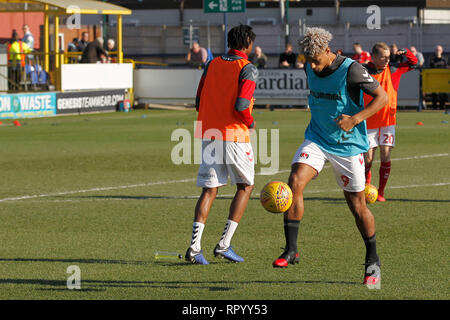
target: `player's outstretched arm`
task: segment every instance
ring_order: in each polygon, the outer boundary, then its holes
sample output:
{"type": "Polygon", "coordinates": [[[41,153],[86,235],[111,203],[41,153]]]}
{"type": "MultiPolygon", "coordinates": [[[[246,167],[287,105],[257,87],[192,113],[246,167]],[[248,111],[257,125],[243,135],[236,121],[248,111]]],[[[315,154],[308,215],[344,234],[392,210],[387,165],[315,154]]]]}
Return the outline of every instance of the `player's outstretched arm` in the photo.
{"type": "Polygon", "coordinates": [[[351,129],[377,112],[382,108],[388,103],[388,98],[387,94],[381,86],[379,86],[371,93],[374,98],[363,110],[356,114],[352,116],[346,115],[345,114],[341,115],[335,119],[336,122],[339,127],[346,132],[351,130],[351,129]]]}

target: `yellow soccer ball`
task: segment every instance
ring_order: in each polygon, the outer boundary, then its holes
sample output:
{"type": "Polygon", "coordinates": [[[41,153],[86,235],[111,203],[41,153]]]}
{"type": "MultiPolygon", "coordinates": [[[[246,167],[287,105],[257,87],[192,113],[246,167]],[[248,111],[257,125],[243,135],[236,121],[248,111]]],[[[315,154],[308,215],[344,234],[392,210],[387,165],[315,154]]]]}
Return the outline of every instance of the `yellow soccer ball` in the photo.
{"type": "Polygon", "coordinates": [[[370,204],[372,204],[376,202],[378,197],[378,191],[376,187],[370,184],[366,184],[365,189],[365,194],[366,202],[370,204]]]}
{"type": "Polygon", "coordinates": [[[260,200],[263,207],[268,211],[272,213],[282,213],[288,210],[292,203],[293,196],[290,187],[286,183],[278,181],[273,181],[266,184],[261,191],[260,196],[260,200]]]}

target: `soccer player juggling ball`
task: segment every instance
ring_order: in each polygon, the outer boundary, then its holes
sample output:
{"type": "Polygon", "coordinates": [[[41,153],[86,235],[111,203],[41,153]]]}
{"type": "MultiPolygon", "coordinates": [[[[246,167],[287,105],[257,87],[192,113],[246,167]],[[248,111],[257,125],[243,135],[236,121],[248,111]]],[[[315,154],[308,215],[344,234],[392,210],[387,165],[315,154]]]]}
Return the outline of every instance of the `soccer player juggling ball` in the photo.
{"type": "Polygon", "coordinates": [[[369,149],[365,120],[383,107],[387,102],[387,95],[381,86],[368,74],[366,69],[351,59],[333,53],[328,45],[333,36],[326,30],[321,28],[307,28],[304,38],[299,41],[299,51],[306,57],[305,70],[310,91],[309,100],[311,119],[305,133],[305,139],[294,156],[288,183],[293,193],[293,203],[284,216],[284,230],[286,241],[285,251],[273,263],[273,267],[284,267],[299,262],[299,255],[297,247],[297,240],[300,223],[304,212],[303,192],[307,184],[320,173],[326,161],[329,161],[333,169],[338,185],[342,188],[347,204],[355,219],[356,225],[365,243],[366,249],[364,283],[376,284],[380,278],[380,260],[377,254],[374,217],[366,204],[364,192],[365,184],[363,153],[369,149]],[[374,97],[364,109],[362,91],[374,97]]]}
{"type": "Polygon", "coordinates": [[[199,114],[194,137],[202,139],[202,162],[199,168],[197,179],[197,186],[202,187],[202,192],[195,208],[195,212],[191,244],[185,255],[186,260],[198,264],[208,264],[201,248],[201,238],[210,209],[220,187],[226,184],[229,175],[232,184],[236,184],[237,189],[230,206],[228,218],[222,236],[213,253],[216,257],[228,259],[233,262],[244,262],[243,258],[235,253],[230,244],[233,235],[244,213],[254,185],[254,162],[249,129],[255,128],[255,122],[251,114],[253,106],[253,94],[255,89],[258,72],[256,67],[248,61],[248,56],[251,52],[256,36],[253,32],[251,27],[246,25],[240,25],[228,31],[228,53],[214,59],[206,66],[198,87],[196,101],[196,108],[199,114]]]}
{"type": "MultiPolygon", "coordinates": [[[[391,153],[392,149],[395,145],[395,134],[397,103],[397,93],[401,77],[403,74],[412,70],[418,61],[412,52],[407,49],[397,50],[397,56],[406,57],[406,60],[399,63],[390,63],[390,47],[386,44],[382,42],[375,44],[372,49],[372,61],[365,65],[372,77],[378,81],[383,89],[387,92],[389,101],[384,107],[375,114],[367,119],[367,125],[370,150],[364,154],[366,167],[365,171],[367,184],[371,182],[371,169],[375,152],[378,146],[380,147],[380,157],[381,163],[379,173],[378,202],[385,202],[384,192],[391,170],[391,153]]],[[[372,100],[371,96],[364,94],[364,101],[366,105],[372,100]]]]}

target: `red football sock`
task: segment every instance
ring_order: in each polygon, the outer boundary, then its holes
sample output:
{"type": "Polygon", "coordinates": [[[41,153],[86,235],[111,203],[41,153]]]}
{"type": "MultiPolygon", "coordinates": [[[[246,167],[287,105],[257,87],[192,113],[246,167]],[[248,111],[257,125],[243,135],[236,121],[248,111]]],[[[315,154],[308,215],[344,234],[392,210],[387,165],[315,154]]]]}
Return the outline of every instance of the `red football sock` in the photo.
{"type": "Polygon", "coordinates": [[[372,167],[371,163],[369,166],[366,162],[365,171],[365,176],[366,184],[370,184],[371,182],[371,176],[372,178],[371,171],[371,165],[372,167]]]}
{"type": "Polygon", "coordinates": [[[379,186],[378,191],[379,195],[384,196],[384,190],[388,180],[390,174],[391,168],[391,161],[387,162],[381,162],[381,164],[379,172],[379,186]]]}

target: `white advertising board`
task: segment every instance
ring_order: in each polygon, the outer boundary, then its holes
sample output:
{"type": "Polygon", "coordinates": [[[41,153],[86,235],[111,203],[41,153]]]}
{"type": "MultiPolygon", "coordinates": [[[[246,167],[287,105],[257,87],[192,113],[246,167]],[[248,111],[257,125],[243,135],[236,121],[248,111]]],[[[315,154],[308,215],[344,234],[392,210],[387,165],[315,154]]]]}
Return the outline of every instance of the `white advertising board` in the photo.
{"type": "Polygon", "coordinates": [[[80,90],[116,89],[124,89],[133,88],[133,69],[132,64],[122,64],[113,63],[109,64],[65,64],[61,66],[62,70],[62,77],[61,82],[63,91],[80,90]]]}

